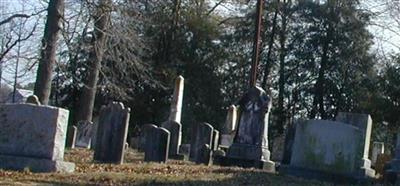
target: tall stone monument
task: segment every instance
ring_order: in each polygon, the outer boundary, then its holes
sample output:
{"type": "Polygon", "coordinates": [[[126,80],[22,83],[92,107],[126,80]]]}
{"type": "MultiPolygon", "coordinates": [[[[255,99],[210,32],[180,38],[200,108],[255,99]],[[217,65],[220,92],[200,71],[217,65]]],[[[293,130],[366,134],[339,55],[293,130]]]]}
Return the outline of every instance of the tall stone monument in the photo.
{"type": "Polygon", "coordinates": [[[117,102],[113,102],[107,106],[102,108],[100,112],[100,116],[98,125],[96,145],[94,155],[94,160],[105,163],[111,163],[122,164],[123,162],[125,148],[124,148],[127,138],[127,134],[129,125],[130,113],[130,108],[126,108],[122,103],[117,102]]]}
{"type": "Polygon", "coordinates": [[[233,144],[229,148],[227,152],[226,157],[222,159],[221,165],[235,165],[245,167],[252,167],[264,169],[273,172],[275,171],[275,163],[270,160],[270,152],[268,149],[268,122],[269,112],[271,108],[271,99],[266,95],[265,91],[258,87],[253,87],[248,91],[240,101],[240,115],[239,122],[233,144]]]}
{"type": "Polygon", "coordinates": [[[5,105],[0,105],[0,169],[4,169],[21,170],[28,169],[33,172],[74,172],[75,164],[63,161],[69,112],[68,110],[49,106],[43,106],[31,104],[7,104],[5,105]]]}
{"type": "Polygon", "coordinates": [[[184,159],[183,155],[179,154],[179,148],[181,144],[182,132],[181,118],[182,108],[183,95],[184,87],[184,79],[181,75],[176,78],[173,96],[171,103],[170,115],[169,116],[168,121],[165,122],[160,125],[170,132],[169,157],[173,159],[184,159]]]}

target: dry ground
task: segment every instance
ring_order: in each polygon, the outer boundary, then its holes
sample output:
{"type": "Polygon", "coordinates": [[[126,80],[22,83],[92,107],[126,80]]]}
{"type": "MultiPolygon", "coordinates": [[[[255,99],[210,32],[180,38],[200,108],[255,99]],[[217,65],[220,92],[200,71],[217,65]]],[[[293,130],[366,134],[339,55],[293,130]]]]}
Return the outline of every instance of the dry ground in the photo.
{"type": "Polygon", "coordinates": [[[166,164],[146,163],[143,162],[143,154],[130,149],[125,156],[126,163],[122,165],[102,164],[93,163],[92,157],[94,152],[84,149],[74,149],[66,151],[65,160],[76,163],[76,169],[74,173],[32,173],[28,170],[17,172],[0,170],[0,185],[305,185],[309,186],[316,185],[333,185],[333,184],[307,180],[302,179],[289,176],[284,176],[275,174],[271,174],[260,170],[236,168],[230,168],[215,166],[210,167],[199,165],[195,165],[188,162],[178,161],[170,161],[166,164]]]}

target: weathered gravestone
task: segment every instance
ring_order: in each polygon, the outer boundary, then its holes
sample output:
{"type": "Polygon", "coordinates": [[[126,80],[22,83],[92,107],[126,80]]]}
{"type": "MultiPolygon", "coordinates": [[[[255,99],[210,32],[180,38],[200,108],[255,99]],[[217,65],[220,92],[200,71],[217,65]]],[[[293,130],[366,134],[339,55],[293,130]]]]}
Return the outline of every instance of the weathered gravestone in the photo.
{"type": "MultiPolygon", "coordinates": [[[[281,173],[317,179],[332,180],[332,181],[343,180],[359,180],[367,178],[371,178],[375,176],[375,171],[370,168],[370,162],[365,154],[365,138],[370,138],[365,133],[366,131],[351,124],[336,121],[316,120],[309,120],[305,121],[299,121],[296,123],[294,139],[292,147],[289,165],[282,165],[280,169],[281,173]]],[[[368,118],[363,125],[371,125],[370,119],[369,115],[364,115],[368,118]]]]}
{"type": "Polygon", "coordinates": [[[219,136],[219,131],[215,129],[213,131],[212,143],[211,146],[211,150],[214,151],[218,150],[219,144],[219,138],[220,134],[219,136]]]}
{"type": "Polygon", "coordinates": [[[224,158],[219,158],[218,162],[222,165],[232,166],[251,167],[263,169],[273,172],[275,171],[275,163],[270,160],[270,152],[268,149],[268,118],[271,105],[271,101],[265,92],[259,87],[254,86],[243,96],[239,103],[240,107],[240,115],[239,122],[233,144],[229,148],[224,158]]]}
{"type": "Polygon", "coordinates": [[[31,171],[36,172],[73,172],[75,167],[73,163],[63,162],[69,111],[64,109],[47,106],[41,106],[30,104],[7,104],[5,105],[0,105],[0,169],[4,169],[23,170],[27,168],[31,171]]]}
{"type": "Polygon", "coordinates": [[[228,110],[228,111],[224,127],[223,126],[221,137],[220,135],[221,141],[221,146],[229,147],[233,142],[235,127],[236,129],[237,117],[237,109],[235,105],[231,105],[228,110]]]}
{"type": "Polygon", "coordinates": [[[199,123],[193,128],[191,141],[190,150],[189,160],[199,164],[204,163],[208,164],[209,162],[203,157],[205,157],[204,146],[207,145],[210,149],[212,145],[213,130],[215,129],[209,124],[207,123],[199,123]]]}
{"type": "Polygon", "coordinates": [[[125,148],[124,148],[127,137],[128,128],[129,126],[130,108],[125,108],[123,104],[117,102],[113,102],[107,106],[102,108],[100,112],[100,116],[98,125],[96,145],[94,155],[94,160],[105,163],[111,163],[122,164],[124,155],[125,148]]]}
{"type": "Polygon", "coordinates": [[[77,133],[75,143],[75,147],[78,147],[90,149],[91,145],[91,141],[93,134],[92,135],[93,131],[94,127],[93,128],[93,123],[89,121],[79,121],[77,125],[77,133]]]}
{"type": "Polygon", "coordinates": [[[377,159],[380,154],[384,154],[384,143],[382,142],[373,142],[372,148],[371,159],[371,163],[374,167],[375,166],[377,159]]]}
{"type": "Polygon", "coordinates": [[[181,144],[182,128],[181,124],[175,121],[165,121],[161,126],[166,129],[170,132],[170,137],[169,152],[169,156],[173,159],[184,159],[183,155],[179,154],[179,148],[181,144]]]}
{"type": "Polygon", "coordinates": [[[397,137],[396,144],[394,152],[394,157],[390,162],[388,165],[388,169],[385,172],[385,176],[387,180],[393,184],[399,183],[400,171],[400,130],[398,130],[397,133],[397,137]]]}
{"type": "Polygon", "coordinates": [[[164,128],[160,127],[158,127],[155,125],[147,125],[146,128],[147,126],[146,144],[144,148],[145,154],[144,161],[149,162],[153,161],[154,162],[165,162],[168,160],[168,156],[170,136],[170,132],[164,128]]]}
{"type": "Polygon", "coordinates": [[[71,149],[75,148],[76,137],[77,133],[77,127],[75,126],[72,126],[68,127],[67,133],[66,146],[66,147],[73,148],[71,149]]]}

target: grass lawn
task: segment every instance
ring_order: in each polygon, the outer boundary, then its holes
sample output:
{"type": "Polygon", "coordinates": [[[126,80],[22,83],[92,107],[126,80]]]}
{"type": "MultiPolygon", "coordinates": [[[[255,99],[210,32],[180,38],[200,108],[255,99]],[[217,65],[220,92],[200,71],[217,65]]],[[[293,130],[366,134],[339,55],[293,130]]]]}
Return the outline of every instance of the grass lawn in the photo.
{"type": "Polygon", "coordinates": [[[0,185],[82,185],[177,185],[302,185],[306,186],[321,185],[333,185],[333,184],[303,179],[294,177],[268,173],[262,170],[250,169],[245,169],[234,167],[227,167],[195,165],[189,162],[177,161],[172,160],[165,164],[147,163],[143,163],[143,154],[130,149],[127,151],[125,158],[126,163],[122,165],[104,164],[92,163],[93,152],[85,149],[73,149],[71,150],[66,150],[65,160],[76,164],[76,168],[74,173],[32,173],[28,170],[17,172],[0,170],[0,185]]]}

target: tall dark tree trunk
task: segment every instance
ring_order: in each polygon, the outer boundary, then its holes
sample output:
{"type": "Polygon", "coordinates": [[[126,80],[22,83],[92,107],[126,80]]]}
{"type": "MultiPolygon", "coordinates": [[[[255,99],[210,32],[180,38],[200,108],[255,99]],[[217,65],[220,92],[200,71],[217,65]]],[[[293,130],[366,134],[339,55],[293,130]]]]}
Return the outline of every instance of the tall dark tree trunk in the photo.
{"type": "Polygon", "coordinates": [[[56,61],[55,57],[56,51],[56,47],[58,38],[58,34],[60,30],[60,22],[62,18],[64,10],[64,0],[49,0],[47,20],[45,25],[44,34],[42,41],[41,55],[38,68],[37,73],[36,81],[34,89],[34,94],[38,96],[39,99],[42,104],[46,105],[48,104],[51,90],[52,73],[54,65],[56,61]]]}
{"type": "Polygon", "coordinates": [[[77,121],[92,121],[93,110],[95,99],[98,79],[105,47],[106,39],[106,31],[108,26],[110,13],[110,7],[111,2],[108,0],[100,0],[98,7],[96,8],[96,12],[94,18],[95,21],[94,26],[94,33],[92,41],[93,46],[92,50],[89,55],[87,75],[87,77],[85,80],[84,85],[79,101],[79,106],[77,114],[77,121]]]}
{"type": "Polygon", "coordinates": [[[264,70],[264,74],[262,82],[262,87],[266,90],[268,90],[268,88],[269,76],[272,66],[271,54],[272,52],[274,40],[275,40],[276,28],[278,14],[279,12],[279,0],[277,2],[278,4],[277,4],[273,19],[272,25],[272,29],[269,42],[268,45],[268,50],[267,54],[265,67],[264,70]]]}
{"type": "Polygon", "coordinates": [[[279,80],[278,84],[279,88],[278,97],[278,104],[277,108],[278,114],[277,121],[278,131],[281,135],[283,132],[284,126],[286,119],[286,117],[284,107],[284,96],[286,79],[285,76],[285,68],[286,48],[286,44],[285,46],[287,35],[286,37],[287,31],[286,33],[287,23],[287,18],[288,14],[287,9],[287,4],[286,0],[284,0],[282,4],[282,18],[281,29],[279,35],[280,50],[279,59],[279,80]]]}

